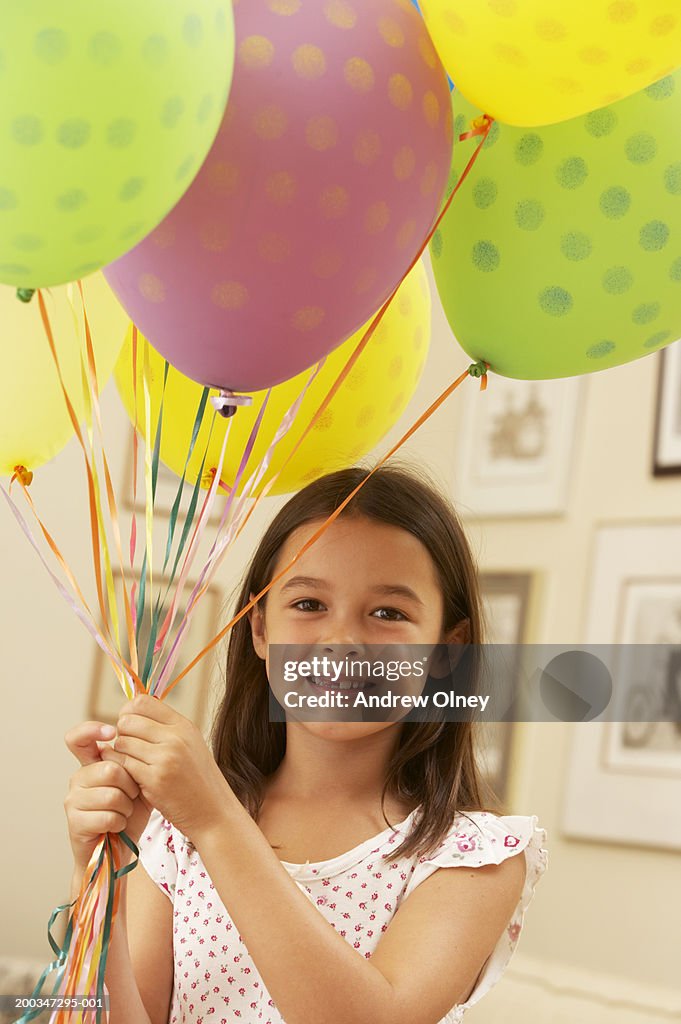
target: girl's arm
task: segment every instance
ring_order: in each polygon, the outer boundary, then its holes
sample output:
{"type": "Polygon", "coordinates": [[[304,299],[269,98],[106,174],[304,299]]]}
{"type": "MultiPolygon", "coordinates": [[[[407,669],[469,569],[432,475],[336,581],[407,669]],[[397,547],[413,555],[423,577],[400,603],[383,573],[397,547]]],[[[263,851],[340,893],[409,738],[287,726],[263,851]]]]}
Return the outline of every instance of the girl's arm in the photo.
{"type": "Polygon", "coordinates": [[[261,831],[237,798],[229,800],[222,819],[191,837],[221,898],[252,957],[278,1009],[288,1024],[436,1024],[453,1006],[467,998],[485,962],[510,919],[520,897],[525,877],[525,857],[513,856],[501,864],[472,869],[438,870],[421,884],[401,905],[370,960],[360,956],[320,913],[285,870],[261,831]]]}
{"type": "MultiPolygon", "coordinates": [[[[167,1024],[173,979],[172,940],[172,909],[169,902],[148,877],[139,863],[136,868],[122,877],[116,884],[121,886],[119,904],[108,953],[105,976],[110,1008],[109,1024],[167,1024]],[[129,930],[133,941],[127,938],[129,930]]],[[[82,869],[74,868],[71,885],[71,901],[77,897],[83,877],[82,869]]]]}

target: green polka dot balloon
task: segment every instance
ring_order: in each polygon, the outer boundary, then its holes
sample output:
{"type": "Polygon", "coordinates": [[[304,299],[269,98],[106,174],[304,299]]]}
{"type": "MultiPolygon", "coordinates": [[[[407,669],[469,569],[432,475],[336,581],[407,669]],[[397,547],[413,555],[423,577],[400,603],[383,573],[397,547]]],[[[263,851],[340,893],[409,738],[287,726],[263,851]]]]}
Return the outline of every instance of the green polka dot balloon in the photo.
{"type": "MultiPolygon", "coordinates": [[[[460,344],[474,360],[486,360],[494,373],[517,379],[550,379],[584,374],[631,361],[669,344],[681,334],[681,71],[620,102],[557,125],[530,129],[494,124],[470,174],[458,192],[431,243],[435,279],[448,320],[460,344]]],[[[481,112],[455,92],[452,101],[457,132],[464,132],[481,112]]],[[[475,140],[455,143],[450,191],[471,155],[475,140]]]]}
{"type": "Polygon", "coordinates": [[[34,0],[30,3],[5,3],[0,14],[0,282],[27,288],[55,285],[85,276],[124,254],[155,228],[186,191],[212,144],[225,111],[233,71],[234,33],[231,0],[122,0],[105,4],[84,0],[34,0]]]}

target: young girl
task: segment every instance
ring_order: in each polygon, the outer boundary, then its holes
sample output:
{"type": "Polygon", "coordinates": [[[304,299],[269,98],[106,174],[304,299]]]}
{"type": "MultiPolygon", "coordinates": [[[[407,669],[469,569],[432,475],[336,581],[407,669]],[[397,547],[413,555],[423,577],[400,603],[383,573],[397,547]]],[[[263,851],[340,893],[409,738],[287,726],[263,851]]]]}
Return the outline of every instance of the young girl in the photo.
{"type": "MultiPolygon", "coordinates": [[[[481,603],[473,557],[453,507],[412,471],[384,466],[374,473],[335,521],[232,630],[228,650],[225,689],[208,748],[198,728],[163,702],[144,694],[123,705],[113,749],[104,742],[112,734],[99,723],[84,723],[67,734],[66,743],[83,765],[72,777],[65,805],[75,864],[71,896],[73,900],[99,834],[124,829],[139,846],[141,866],[120,880],[129,891],[117,918],[106,970],[112,1024],[227,1024],[237,1020],[250,1024],[453,1024],[498,981],[513,952],[535,884],[546,867],[545,834],[534,816],[499,816],[483,802],[471,722],[363,722],[270,720],[268,644],[317,644],[340,658],[361,644],[482,643],[481,603]]],[[[261,591],[368,473],[354,468],[328,474],[296,494],[277,514],[260,543],[241,589],[238,608],[261,591]]]]}

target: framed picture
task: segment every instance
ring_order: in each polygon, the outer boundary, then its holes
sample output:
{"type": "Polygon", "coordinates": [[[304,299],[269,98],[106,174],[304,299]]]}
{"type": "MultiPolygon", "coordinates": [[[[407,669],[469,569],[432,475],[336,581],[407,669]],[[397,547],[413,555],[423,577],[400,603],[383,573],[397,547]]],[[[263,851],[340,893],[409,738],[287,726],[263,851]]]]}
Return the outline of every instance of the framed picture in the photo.
{"type": "Polygon", "coordinates": [[[462,429],[456,437],[454,469],[454,488],[457,505],[463,517],[545,516],[562,514],[566,509],[580,409],[587,384],[583,377],[531,381],[510,379],[495,375],[488,390],[482,394],[476,389],[463,389],[462,429]]]}
{"type": "Polygon", "coordinates": [[[653,475],[658,476],[674,474],[681,474],[681,342],[678,341],[659,352],[659,368],[653,460],[653,475]]]}
{"type": "Polygon", "coordinates": [[[620,721],[591,722],[573,726],[573,736],[563,808],[563,830],[568,836],[658,847],[681,849],[681,816],[669,814],[669,808],[681,806],[681,662],[674,645],[681,644],[681,565],[669,553],[681,551],[681,521],[604,525],[597,527],[592,561],[592,585],[583,632],[585,643],[658,645],[650,672],[650,647],[646,648],[646,676],[637,675],[635,658],[626,658],[629,667],[618,680],[613,718],[620,721]]]}
{"type": "MultiPolygon", "coordinates": [[[[528,608],[532,583],[532,574],[519,572],[482,572],[480,578],[486,629],[486,643],[521,645],[526,639],[528,608]]],[[[508,772],[513,734],[513,722],[488,722],[480,725],[481,748],[486,779],[502,802],[507,798],[508,772]]]]}
{"type": "MultiPolygon", "coordinates": [[[[195,667],[164,699],[169,705],[196,724],[203,732],[208,726],[210,680],[216,657],[214,648],[195,667]]],[[[182,645],[172,675],[174,679],[207,643],[219,632],[222,595],[220,589],[211,584],[197,605],[189,626],[183,637],[182,645]]],[[[106,655],[97,646],[87,713],[91,719],[115,724],[121,707],[127,699],[106,655]]],[[[196,581],[187,581],[172,632],[174,638],[196,581]]],[[[148,605],[140,632],[139,652],[146,652],[150,628],[148,605]]],[[[119,610],[123,609],[122,579],[120,571],[114,570],[119,610]]],[[[159,586],[167,585],[167,578],[159,577],[154,583],[155,598],[159,586]]],[[[170,651],[170,642],[165,649],[170,651]]],[[[121,629],[125,633],[124,621],[121,629]]],[[[126,641],[124,654],[128,650],[126,641]]]]}

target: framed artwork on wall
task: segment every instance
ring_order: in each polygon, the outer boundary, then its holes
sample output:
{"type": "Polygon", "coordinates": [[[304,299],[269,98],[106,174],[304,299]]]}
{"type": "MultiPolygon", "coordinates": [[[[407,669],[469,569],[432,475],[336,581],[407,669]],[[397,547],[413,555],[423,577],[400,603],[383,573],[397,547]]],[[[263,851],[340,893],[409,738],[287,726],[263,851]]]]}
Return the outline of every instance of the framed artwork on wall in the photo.
{"type": "Polygon", "coordinates": [[[653,459],[653,475],[658,476],[681,474],[681,342],[677,341],[659,352],[659,362],[653,459]]]}
{"type": "Polygon", "coordinates": [[[517,380],[494,375],[492,385],[482,395],[475,389],[462,389],[462,426],[456,437],[453,480],[456,502],[463,518],[488,518],[561,515],[566,509],[581,408],[587,384],[583,377],[548,380],[517,380]]]}
{"type": "Polygon", "coordinates": [[[658,645],[651,656],[647,647],[645,675],[636,675],[636,658],[626,657],[627,670],[617,677],[613,721],[574,724],[563,806],[563,831],[570,837],[681,849],[681,815],[669,815],[669,808],[681,806],[681,662],[676,645],[681,644],[681,560],[669,554],[681,551],[681,521],[664,522],[602,525],[597,528],[592,562],[591,587],[583,633],[585,644],[658,645]]]}
{"type": "MultiPolygon", "coordinates": [[[[485,643],[520,645],[527,639],[528,608],[532,584],[532,574],[523,572],[481,572],[480,577],[485,623],[485,643]]],[[[502,802],[506,799],[508,787],[508,773],[514,726],[512,722],[489,722],[480,724],[480,745],[486,779],[502,802]]]]}
{"type": "MultiPolygon", "coordinates": [[[[212,649],[164,699],[173,708],[196,724],[203,732],[209,725],[209,699],[211,672],[215,667],[216,653],[212,649]]],[[[206,644],[220,631],[220,610],[223,602],[221,590],[211,584],[198,603],[185,636],[173,672],[174,679],[206,644]]],[[[127,700],[105,654],[97,647],[91,682],[87,713],[92,720],[115,724],[121,707],[127,700]]],[[[187,581],[173,629],[174,636],[196,581],[187,581]]],[[[149,614],[144,619],[140,633],[139,651],[146,651],[149,637],[149,614]]],[[[114,570],[119,608],[124,608],[120,571],[114,570]]],[[[154,581],[154,590],[166,583],[167,579],[160,577],[154,581]]]]}

